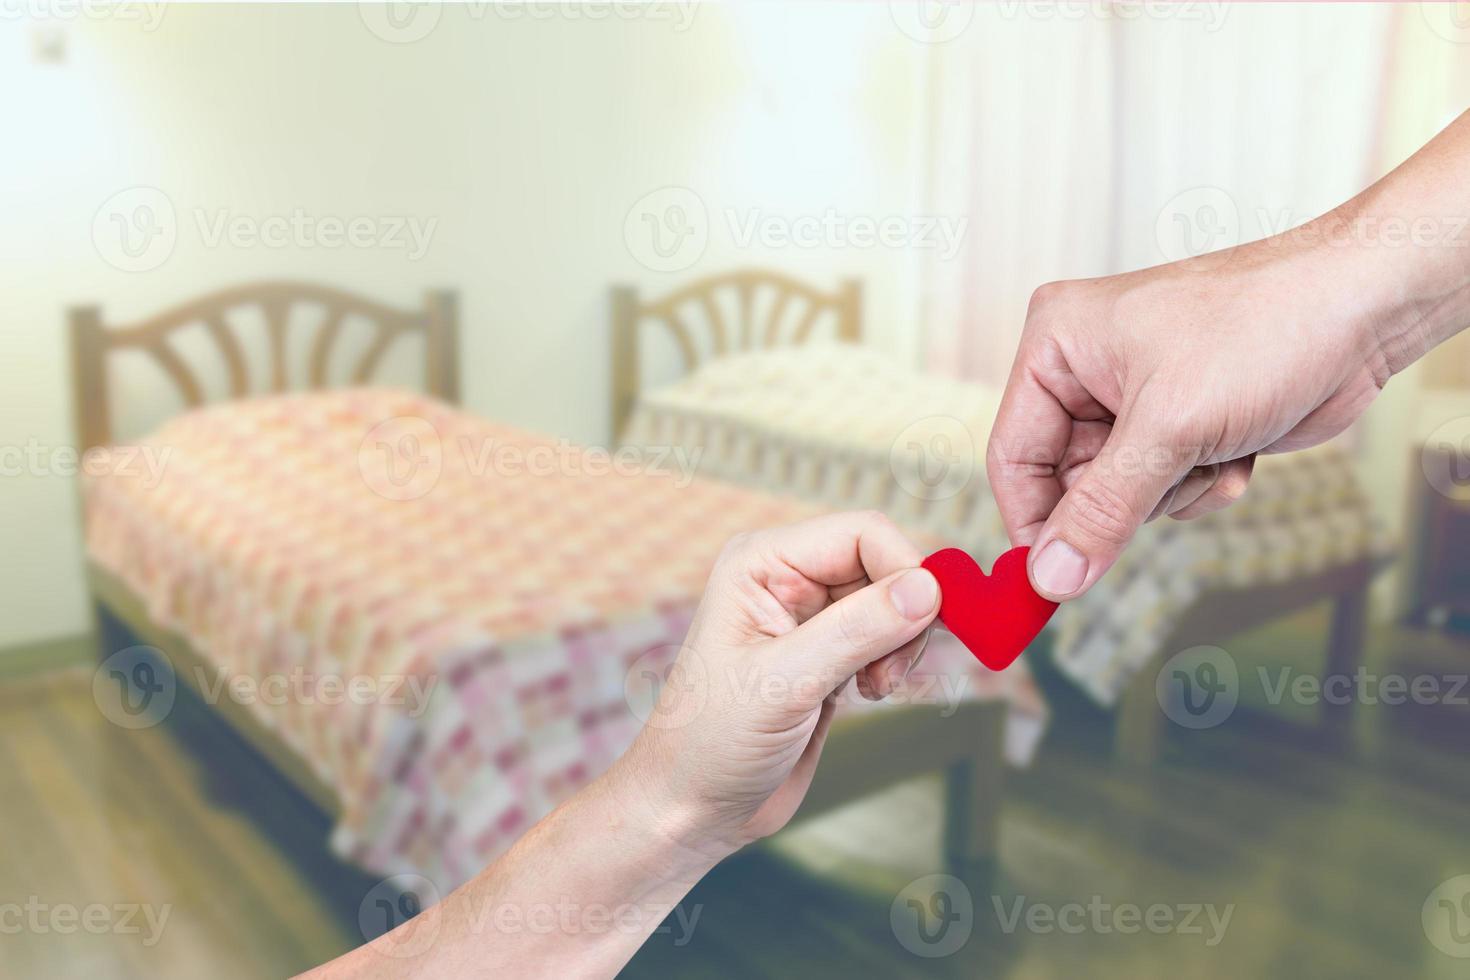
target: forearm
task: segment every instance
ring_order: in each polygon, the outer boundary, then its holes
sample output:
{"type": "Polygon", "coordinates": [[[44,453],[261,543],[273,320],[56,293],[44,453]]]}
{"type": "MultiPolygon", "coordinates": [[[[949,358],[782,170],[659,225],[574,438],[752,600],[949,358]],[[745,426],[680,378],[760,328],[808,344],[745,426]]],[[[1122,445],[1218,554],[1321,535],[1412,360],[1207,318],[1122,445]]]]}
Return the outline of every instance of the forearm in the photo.
{"type": "MultiPolygon", "coordinates": [[[[677,835],[639,795],[635,774],[622,762],[538,823],[507,853],[470,882],[402,927],[405,934],[390,933],[321,968],[315,977],[471,977],[614,976],[715,860],[677,845],[677,835]]],[[[684,931],[694,928],[692,917],[679,923],[684,931]]]]}
{"type": "Polygon", "coordinates": [[[1356,293],[1363,313],[1362,323],[1385,374],[1395,374],[1470,323],[1470,113],[1463,114],[1400,166],[1353,199],[1299,231],[1321,241],[1317,251],[1338,269],[1338,278],[1356,293]]]}

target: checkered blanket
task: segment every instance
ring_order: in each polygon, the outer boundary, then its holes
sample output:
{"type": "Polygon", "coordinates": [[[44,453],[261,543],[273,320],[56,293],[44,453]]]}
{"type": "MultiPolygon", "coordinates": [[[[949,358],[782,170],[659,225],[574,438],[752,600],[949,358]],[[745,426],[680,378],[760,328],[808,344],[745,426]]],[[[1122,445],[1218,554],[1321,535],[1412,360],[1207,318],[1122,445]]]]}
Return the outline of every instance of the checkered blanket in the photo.
{"type": "MultiPolygon", "coordinates": [[[[377,390],[350,390],[254,399],[185,413],[142,442],[162,464],[159,475],[124,468],[88,479],[85,496],[88,555],[142,597],[152,618],[183,635],[228,678],[252,681],[240,688],[206,678],[222,698],[253,691],[245,703],[338,794],[342,811],[332,839],[339,852],[378,873],[417,872],[447,889],[473,875],[554,806],[603,771],[631,743],[659,678],[673,660],[720,544],[737,531],[786,523],[812,513],[812,506],[704,478],[692,480],[669,459],[587,450],[488,422],[421,395],[377,390]]],[[[1025,670],[990,674],[944,633],[937,633],[909,688],[890,699],[916,710],[945,710],[961,699],[1008,699],[1007,756],[1018,764],[1028,759],[1045,724],[1045,706],[1025,670]]],[[[848,689],[840,698],[840,714],[895,708],[863,702],[848,689]]]]}
{"type": "MultiPolygon", "coordinates": [[[[834,507],[879,507],[899,521],[974,553],[985,565],[1010,545],[984,475],[984,451],[1001,392],[987,386],[926,375],[894,366],[891,358],[855,346],[834,344],[756,351],[717,359],[676,383],[645,391],[631,416],[623,439],[630,445],[672,447],[701,452],[700,472],[754,487],[795,494],[834,507]]],[[[1284,581],[1389,550],[1389,541],[1375,524],[1346,450],[1331,443],[1308,451],[1259,458],[1249,492],[1235,506],[1192,522],[1157,521],[1146,526],[1113,569],[1083,598],[1063,605],[1051,625],[1056,666],[1101,705],[1115,705],[1132,676],[1161,652],[1172,628],[1193,602],[1209,589],[1284,581]]]]}

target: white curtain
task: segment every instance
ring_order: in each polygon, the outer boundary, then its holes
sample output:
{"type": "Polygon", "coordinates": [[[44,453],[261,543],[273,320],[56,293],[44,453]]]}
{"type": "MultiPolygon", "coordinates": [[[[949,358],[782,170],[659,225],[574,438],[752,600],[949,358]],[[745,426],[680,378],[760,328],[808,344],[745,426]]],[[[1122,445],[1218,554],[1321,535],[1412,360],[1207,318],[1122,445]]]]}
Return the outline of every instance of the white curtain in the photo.
{"type": "Polygon", "coordinates": [[[1401,18],[1418,12],[1379,5],[1189,3],[1131,5],[1015,3],[976,4],[972,20],[957,37],[932,46],[929,82],[930,138],[929,210],[970,217],[962,251],[951,261],[931,257],[924,270],[920,301],[929,368],[997,383],[1004,380],[1018,339],[1031,290],[1045,281],[1124,271],[1270,234],[1307,220],[1355,193],[1378,174],[1386,74],[1401,18]]]}

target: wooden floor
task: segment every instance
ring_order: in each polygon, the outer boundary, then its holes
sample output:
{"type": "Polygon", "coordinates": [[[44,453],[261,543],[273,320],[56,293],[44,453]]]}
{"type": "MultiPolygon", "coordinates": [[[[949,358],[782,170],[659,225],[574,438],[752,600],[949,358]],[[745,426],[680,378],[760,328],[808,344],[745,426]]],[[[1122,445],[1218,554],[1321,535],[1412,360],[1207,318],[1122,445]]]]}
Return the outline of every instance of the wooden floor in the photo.
{"type": "MultiPolygon", "coordinates": [[[[1175,733],[1166,762],[1145,776],[1126,776],[1109,762],[1106,719],[1064,689],[1052,693],[1057,722],[1032,770],[1013,779],[1004,811],[1001,865],[989,890],[971,895],[975,915],[959,950],[941,959],[916,956],[896,938],[889,913],[908,882],[939,871],[939,786],[922,778],[801,828],[716,870],[685,902],[699,916],[689,937],[677,925],[651,941],[628,968],[627,976],[1216,977],[1470,977],[1470,959],[1451,959],[1426,940],[1420,909],[1438,883],[1470,870],[1470,721],[1464,710],[1384,708],[1362,711],[1355,747],[1325,743],[1297,725],[1241,714],[1216,730],[1175,733]],[[1079,933],[1004,931],[996,905],[1007,915],[1019,908],[1093,904],[1233,907],[1222,940],[1209,946],[1206,935],[1123,933],[1088,923],[1079,933]]],[[[177,708],[168,726],[129,732],[109,724],[94,707],[88,666],[0,681],[0,805],[5,853],[0,872],[0,977],[275,977],[298,971],[359,943],[357,906],[372,882],[328,857],[321,818],[290,794],[207,717],[177,708]],[[109,923],[122,925],[120,907],[147,906],[164,924],[154,943],[144,912],[130,918],[138,933],[8,929],[5,905],[108,906],[109,923]]],[[[1470,665],[1470,643],[1449,644],[1391,630],[1376,638],[1378,658],[1470,665]]]]}

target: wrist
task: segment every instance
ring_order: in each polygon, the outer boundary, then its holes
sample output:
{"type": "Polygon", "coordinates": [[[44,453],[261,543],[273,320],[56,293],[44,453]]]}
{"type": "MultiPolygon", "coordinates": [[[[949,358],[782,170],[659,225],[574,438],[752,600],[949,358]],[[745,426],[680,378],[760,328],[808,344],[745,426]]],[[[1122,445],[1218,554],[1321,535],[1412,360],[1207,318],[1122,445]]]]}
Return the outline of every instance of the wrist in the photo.
{"type": "Polygon", "coordinates": [[[1369,191],[1306,226],[1321,225],[1315,251],[1321,264],[1331,267],[1326,281],[1335,285],[1357,351],[1381,385],[1470,322],[1470,221],[1450,216],[1412,217],[1400,211],[1385,194],[1369,191]]]}
{"type": "Polygon", "coordinates": [[[658,765],[645,749],[645,740],[641,737],[600,780],[604,797],[633,844],[633,849],[650,877],[691,886],[737,848],[729,847],[710,837],[696,808],[673,792],[666,777],[669,767],[658,765]]]}

